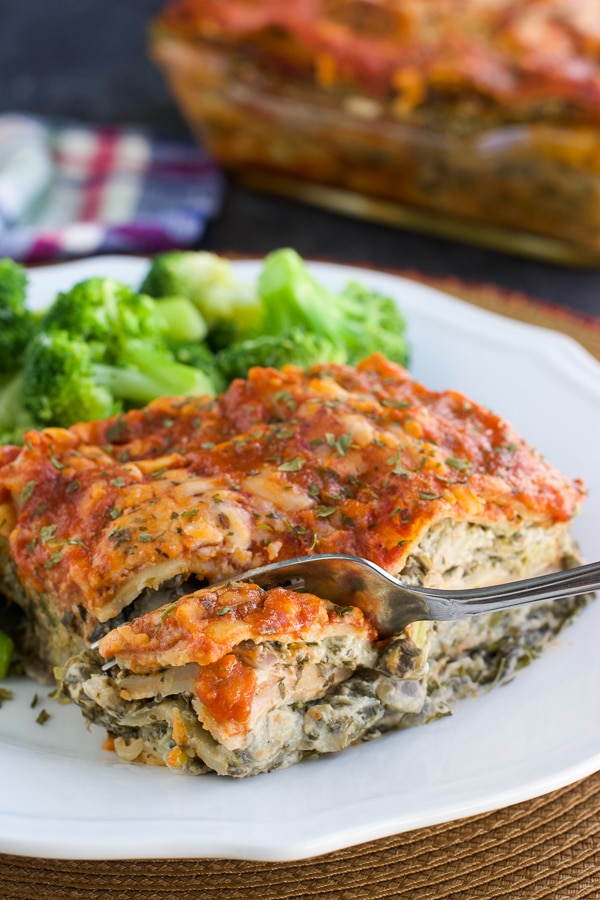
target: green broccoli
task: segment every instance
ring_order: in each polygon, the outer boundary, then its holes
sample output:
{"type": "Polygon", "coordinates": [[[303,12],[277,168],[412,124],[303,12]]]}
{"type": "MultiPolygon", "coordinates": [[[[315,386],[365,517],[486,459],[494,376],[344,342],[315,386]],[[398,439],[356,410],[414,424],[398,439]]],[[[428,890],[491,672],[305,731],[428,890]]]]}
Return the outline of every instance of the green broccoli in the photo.
{"type": "Polygon", "coordinates": [[[78,283],[70,291],[59,294],[42,319],[41,330],[45,332],[59,330],[68,332],[71,336],[100,346],[105,357],[112,363],[118,358],[127,342],[132,339],[142,339],[158,346],[162,345],[165,323],[152,298],[134,293],[128,286],[108,278],[94,277],[78,283]]]}
{"type": "Polygon", "coordinates": [[[24,269],[11,259],[1,259],[0,264],[0,373],[15,372],[20,369],[25,348],[38,329],[38,317],[25,308],[25,299],[27,279],[24,269]]]}
{"type": "Polygon", "coordinates": [[[226,382],[221,371],[217,357],[205,343],[189,341],[171,342],[169,347],[177,360],[181,363],[194,367],[206,375],[214,386],[215,392],[220,392],[225,388],[226,382]]]}
{"type": "Polygon", "coordinates": [[[215,389],[209,379],[193,367],[180,364],[164,350],[150,348],[141,341],[131,341],[118,367],[97,358],[97,347],[60,330],[40,333],[30,344],[27,351],[21,394],[24,406],[40,423],[67,426],[79,421],[90,421],[111,416],[126,407],[144,405],[159,396],[182,394],[213,394],[215,389]]]}
{"type": "Polygon", "coordinates": [[[253,286],[240,281],[236,278],[230,261],[205,251],[174,251],[156,256],[139,290],[155,298],[182,296],[192,301],[198,309],[208,326],[210,343],[220,348],[224,345],[259,332],[262,308],[253,286]]]}
{"type": "Polygon", "coordinates": [[[193,337],[205,333],[205,324],[189,300],[178,298],[158,302],[145,295],[138,295],[126,286],[108,278],[90,278],[76,285],[71,291],[60,294],[43,318],[41,332],[30,343],[26,353],[22,386],[22,402],[26,410],[41,424],[67,426],[76,422],[108,417],[124,409],[144,405],[159,396],[186,394],[214,394],[217,382],[198,368],[179,362],[171,348],[182,334],[193,337]]]}
{"type": "Polygon", "coordinates": [[[21,445],[23,441],[23,436],[26,431],[36,426],[34,419],[28,411],[22,406],[22,385],[23,377],[21,372],[7,379],[0,389],[0,445],[7,444],[21,445]]]}
{"type": "Polygon", "coordinates": [[[228,381],[238,377],[244,378],[251,367],[255,366],[280,368],[287,363],[307,368],[318,362],[344,362],[347,356],[328,339],[298,327],[281,336],[265,335],[238,343],[217,353],[217,361],[223,374],[228,381]]]}
{"type": "Polygon", "coordinates": [[[202,342],[208,334],[208,326],[197,308],[189,299],[182,297],[167,297],[154,300],[157,311],[161,319],[161,332],[169,343],[176,343],[184,341],[191,342],[202,342]]]}
{"type": "Polygon", "coordinates": [[[272,335],[287,334],[293,328],[299,326],[332,342],[349,363],[353,364],[373,352],[381,352],[393,361],[406,365],[408,354],[407,344],[404,337],[405,323],[393,300],[380,294],[372,292],[356,283],[351,283],[340,293],[334,293],[317,282],[308,271],[301,257],[292,249],[283,249],[270,254],[266,259],[258,283],[258,291],[264,307],[263,332],[272,335]]]}
{"type": "Polygon", "coordinates": [[[43,332],[36,337],[27,350],[21,395],[24,406],[44,425],[58,425],[67,426],[79,421],[90,421],[111,416],[120,409],[111,392],[96,376],[91,347],[83,340],[71,337],[66,331],[56,330],[50,333],[43,332]]]}

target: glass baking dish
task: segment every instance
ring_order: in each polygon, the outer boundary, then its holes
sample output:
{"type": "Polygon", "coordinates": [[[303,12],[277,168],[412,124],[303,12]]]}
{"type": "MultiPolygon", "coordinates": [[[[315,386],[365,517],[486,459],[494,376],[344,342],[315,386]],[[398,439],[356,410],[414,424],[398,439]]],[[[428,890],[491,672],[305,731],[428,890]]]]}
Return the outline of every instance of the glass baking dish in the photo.
{"type": "Polygon", "coordinates": [[[291,67],[283,67],[275,54],[256,53],[256,43],[237,40],[230,45],[207,34],[185,34],[160,18],[150,29],[150,52],[165,74],[173,94],[190,127],[225,167],[242,175],[251,184],[354,214],[557,261],[588,265],[600,265],[600,124],[582,119],[563,122],[538,116],[535,120],[494,121],[492,117],[463,116],[455,118],[446,110],[427,116],[426,108],[414,122],[385,98],[352,89],[332,90],[303,78],[291,67]]]}

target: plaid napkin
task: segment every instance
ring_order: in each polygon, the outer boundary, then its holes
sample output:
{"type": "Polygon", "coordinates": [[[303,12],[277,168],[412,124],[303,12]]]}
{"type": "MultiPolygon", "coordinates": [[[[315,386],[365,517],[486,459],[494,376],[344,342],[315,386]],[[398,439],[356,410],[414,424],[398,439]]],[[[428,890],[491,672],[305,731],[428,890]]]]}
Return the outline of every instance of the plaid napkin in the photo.
{"type": "Polygon", "coordinates": [[[225,181],[216,165],[203,149],[190,142],[170,140],[139,129],[111,128],[52,123],[22,115],[0,115],[0,255],[29,263],[98,253],[121,252],[153,253],[196,244],[202,235],[208,220],[219,212],[225,181]]]}

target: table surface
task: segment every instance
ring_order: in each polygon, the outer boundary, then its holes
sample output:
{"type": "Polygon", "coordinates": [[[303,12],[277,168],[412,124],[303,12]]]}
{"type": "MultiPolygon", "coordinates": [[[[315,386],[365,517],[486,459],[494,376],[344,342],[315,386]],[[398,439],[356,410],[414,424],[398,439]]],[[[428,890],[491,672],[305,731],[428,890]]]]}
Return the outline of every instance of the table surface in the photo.
{"type": "MultiPolygon", "coordinates": [[[[145,125],[177,136],[188,132],[173,105],[160,74],[145,57],[145,25],[163,5],[163,0],[61,0],[24,0],[20,4],[4,3],[0,5],[0,112],[20,111],[92,122],[145,125]]],[[[600,270],[575,269],[527,260],[442,239],[423,236],[343,216],[231,185],[222,213],[205,234],[203,248],[261,255],[281,245],[295,246],[302,255],[402,269],[414,269],[431,276],[453,276],[472,282],[488,282],[585,313],[600,315],[600,270]]]]}

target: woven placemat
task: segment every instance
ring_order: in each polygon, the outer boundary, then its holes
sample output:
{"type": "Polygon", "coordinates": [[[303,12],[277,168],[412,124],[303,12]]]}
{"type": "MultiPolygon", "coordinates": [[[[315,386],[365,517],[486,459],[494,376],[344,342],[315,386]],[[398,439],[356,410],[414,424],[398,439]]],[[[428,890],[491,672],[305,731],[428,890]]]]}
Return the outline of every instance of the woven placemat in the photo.
{"type": "MultiPolygon", "coordinates": [[[[498,811],[382,839],[312,859],[288,863],[219,860],[97,861],[52,860],[0,855],[0,899],[5,900],[122,900],[133,897],[142,900],[388,900],[577,900],[600,897],[600,772],[575,784],[533,800],[498,811]]],[[[469,286],[452,279],[431,280],[410,272],[410,277],[439,287],[481,307],[533,324],[556,328],[572,336],[600,360],[600,323],[488,286],[469,286]]]]}

